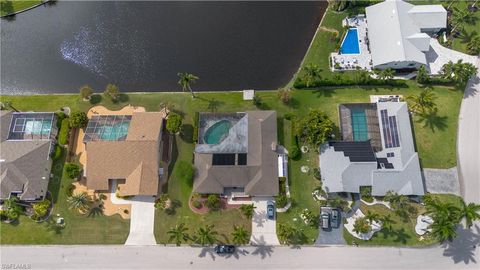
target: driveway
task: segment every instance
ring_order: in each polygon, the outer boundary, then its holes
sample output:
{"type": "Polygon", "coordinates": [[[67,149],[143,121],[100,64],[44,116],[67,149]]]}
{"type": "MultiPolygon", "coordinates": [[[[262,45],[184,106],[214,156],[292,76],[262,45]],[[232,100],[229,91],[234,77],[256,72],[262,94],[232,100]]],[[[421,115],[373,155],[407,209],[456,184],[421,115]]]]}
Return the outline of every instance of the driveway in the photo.
{"type": "Polygon", "coordinates": [[[273,201],[273,197],[253,197],[252,201],[255,207],[254,213],[252,219],[252,233],[250,241],[252,245],[280,245],[276,232],[276,214],[274,220],[267,218],[267,201],[273,201]]]}
{"type": "Polygon", "coordinates": [[[151,196],[135,196],[132,198],[127,200],[116,197],[115,192],[117,186],[115,181],[112,181],[110,197],[113,204],[131,204],[130,233],[124,245],[156,245],[156,241],[154,235],[154,221],[155,211],[154,202],[155,198],[151,196]]]}
{"type": "MultiPolygon", "coordinates": [[[[343,219],[345,216],[345,214],[341,212],[340,224],[338,228],[334,228],[332,227],[328,230],[324,230],[321,228],[321,224],[319,224],[319,234],[315,242],[315,245],[345,245],[346,243],[343,236],[343,219]]],[[[327,211],[325,212],[330,212],[331,214],[331,211],[327,211]]]]}
{"type": "Polygon", "coordinates": [[[457,166],[449,169],[433,169],[423,168],[423,174],[426,188],[427,192],[431,193],[444,194],[451,194],[460,195],[460,189],[458,177],[458,171],[457,166]]]}
{"type": "MultiPolygon", "coordinates": [[[[459,117],[457,144],[457,151],[458,167],[461,193],[466,202],[480,203],[480,174],[479,170],[480,166],[480,70],[475,77],[471,78],[467,85],[462,102],[459,117]]],[[[480,67],[480,60],[477,60],[477,67],[480,67]]]]}

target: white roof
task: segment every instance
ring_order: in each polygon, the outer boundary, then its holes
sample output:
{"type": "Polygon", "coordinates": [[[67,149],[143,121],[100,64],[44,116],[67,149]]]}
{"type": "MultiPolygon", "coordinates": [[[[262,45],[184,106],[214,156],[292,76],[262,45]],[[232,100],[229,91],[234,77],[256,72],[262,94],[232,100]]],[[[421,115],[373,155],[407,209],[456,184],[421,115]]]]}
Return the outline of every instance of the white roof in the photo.
{"type": "Polygon", "coordinates": [[[368,29],[368,34],[373,64],[375,66],[397,61],[411,61],[426,64],[426,59],[422,50],[425,50],[425,42],[413,42],[407,37],[415,37],[423,29],[436,28],[446,28],[446,10],[440,5],[431,5],[418,7],[403,1],[391,0],[387,1],[367,7],[366,10],[368,29]]]}

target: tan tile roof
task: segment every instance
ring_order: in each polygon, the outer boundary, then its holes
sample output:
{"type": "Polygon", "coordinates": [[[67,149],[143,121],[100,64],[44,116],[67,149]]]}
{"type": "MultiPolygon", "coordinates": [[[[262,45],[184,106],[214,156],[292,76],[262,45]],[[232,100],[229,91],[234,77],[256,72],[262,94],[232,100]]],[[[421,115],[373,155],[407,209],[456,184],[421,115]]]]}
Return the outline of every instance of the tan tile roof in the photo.
{"type": "Polygon", "coordinates": [[[125,184],[119,185],[120,189],[120,194],[124,196],[131,195],[157,195],[159,177],[158,173],[160,158],[160,139],[161,125],[163,118],[163,113],[142,113],[133,114],[126,140],[124,141],[91,141],[86,143],[87,163],[86,167],[87,185],[88,189],[101,190],[108,190],[109,186],[109,179],[126,179],[125,184]]]}

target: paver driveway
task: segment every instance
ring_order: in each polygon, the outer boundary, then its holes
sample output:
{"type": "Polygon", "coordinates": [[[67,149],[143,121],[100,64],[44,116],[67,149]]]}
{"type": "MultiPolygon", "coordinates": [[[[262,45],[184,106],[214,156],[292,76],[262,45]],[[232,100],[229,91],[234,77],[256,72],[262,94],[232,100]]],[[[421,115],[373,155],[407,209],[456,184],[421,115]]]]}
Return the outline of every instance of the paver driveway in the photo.
{"type": "Polygon", "coordinates": [[[267,218],[267,205],[268,201],[273,201],[273,197],[253,197],[252,201],[255,207],[254,213],[252,219],[252,233],[250,241],[252,245],[279,245],[279,241],[277,237],[276,230],[276,214],[274,220],[267,218]]]}

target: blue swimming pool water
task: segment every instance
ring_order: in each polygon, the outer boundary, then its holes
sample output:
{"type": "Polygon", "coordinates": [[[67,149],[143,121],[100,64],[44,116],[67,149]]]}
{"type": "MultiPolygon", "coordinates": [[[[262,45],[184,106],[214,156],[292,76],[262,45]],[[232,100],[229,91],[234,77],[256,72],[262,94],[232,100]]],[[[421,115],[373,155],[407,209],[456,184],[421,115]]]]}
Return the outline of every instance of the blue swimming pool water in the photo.
{"type": "Polygon", "coordinates": [[[358,32],[356,28],[350,28],[347,33],[344,39],[340,49],[341,54],[359,54],[360,52],[358,34],[358,32]]]}
{"type": "Polygon", "coordinates": [[[222,120],[212,125],[206,132],[204,136],[204,140],[206,144],[218,144],[227,136],[232,125],[231,121],[226,120],[222,120]]]}
{"type": "Polygon", "coordinates": [[[363,109],[352,109],[351,112],[351,118],[353,134],[353,140],[356,141],[364,141],[368,140],[368,128],[365,110],[363,109]]]}
{"type": "Polygon", "coordinates": [[[97,130],[102,140],[111,141],[116,141],[123,137],[126,137],[129,127],[130,122],[122,122],[124,123],[119,123],[112,126],[103,126],[97,130]]]}

